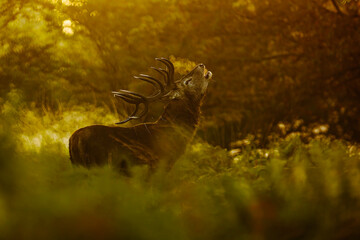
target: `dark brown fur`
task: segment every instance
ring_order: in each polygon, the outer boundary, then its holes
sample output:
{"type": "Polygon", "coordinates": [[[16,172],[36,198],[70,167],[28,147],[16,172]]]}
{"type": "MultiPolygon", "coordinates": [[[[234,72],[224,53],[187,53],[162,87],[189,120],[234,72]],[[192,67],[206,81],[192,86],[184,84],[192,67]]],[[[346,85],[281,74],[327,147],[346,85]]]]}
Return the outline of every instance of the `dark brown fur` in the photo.
{"type": "Polygon", "coordinates": [[[82,165],[86,167],[98,166],[109,164],[118,169],[126,175],[129,175],[129,166],[145,164],[154,170],[161,160],[166,168],[170,169],[176,160],[185,150],[187,143],[190,142],[196,130],[200,114],[200,106],[207,87],[207,84],[210,77],[205,77],[203,64],[202,67],[197,66],[191,73],[176,83],[176,88],[168,94],[166,100],[167,104],[163,114],[156,122],[139,124],[132,127],[124,127],[97,125],[90,126],[82,128],[74,132],[69,141],[70,158],[72,163],[82,165]],[[183,82],[191,77],[192,86],[183,82]]]}

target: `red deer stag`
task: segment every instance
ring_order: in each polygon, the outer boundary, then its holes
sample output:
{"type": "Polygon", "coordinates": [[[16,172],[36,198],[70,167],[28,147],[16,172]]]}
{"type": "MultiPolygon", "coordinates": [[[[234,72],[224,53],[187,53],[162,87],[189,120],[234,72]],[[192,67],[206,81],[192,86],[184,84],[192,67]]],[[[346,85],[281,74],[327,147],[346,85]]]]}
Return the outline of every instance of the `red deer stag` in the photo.
{"type": "Polygon", "coordinates": [[[146,96],[127,90],[121,90],[118,92],[113,92],[114,96],[135,105],[135,109],[127,119],[116,124],[122,124],[134,119],[138,119],[142,117],[147,113],[149,104],[156,101],[162,101],[166,103],[163,113],[157,121],[152,123],[144,123],[129,127],[124,127],[97,125],[88,126],[75,131],[70,138],[69,143],[70,158],[72,163],[82,165],[86,167],[97,166],[106,164],[110,164],[126,175],[130,174],[129,169],[132,165],[145,164],[149,165],[150,169],[154,169],[158,166],[160,161],[163,161],[163,165],[169,170],[177,159],[184,151],[188,142],[192,139],[198,124],[200,113],[200,107],[212,75],[211,71],[206,71],[203,64],[198,65],[186,75],[177,81],[174,81],[174,66],[170,61],[164,58],[156,58],[156,60],[164,64],[166,69],[150,67],[163,76],[163,81],[148,75],[141,74],[134,77],[151,84],[156,88],[156,92],[150,96],[146,96]],[[139,114],[139,105],[143,105],[142,111],[139,114]]]}

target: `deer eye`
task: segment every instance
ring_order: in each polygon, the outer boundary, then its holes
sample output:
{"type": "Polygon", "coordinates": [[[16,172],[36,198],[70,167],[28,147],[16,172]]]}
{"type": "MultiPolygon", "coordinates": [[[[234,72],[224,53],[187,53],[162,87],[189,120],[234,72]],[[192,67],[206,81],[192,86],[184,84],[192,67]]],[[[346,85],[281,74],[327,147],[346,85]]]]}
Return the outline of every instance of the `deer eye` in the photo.
{"type": "Polygon", "coordinates": [[[189,85],[188,84],[192,79],[193,78],[189,78],[185,80],[184,83],[185,85],[189,85]]]}

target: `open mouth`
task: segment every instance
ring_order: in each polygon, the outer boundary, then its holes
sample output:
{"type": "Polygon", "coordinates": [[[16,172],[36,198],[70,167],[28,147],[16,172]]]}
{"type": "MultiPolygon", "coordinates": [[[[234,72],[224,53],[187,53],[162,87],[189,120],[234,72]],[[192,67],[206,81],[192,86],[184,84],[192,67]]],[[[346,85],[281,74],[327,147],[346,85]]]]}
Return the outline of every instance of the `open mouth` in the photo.
{"type": "Polygon", "coordinates": [[[209,80],[210,79],[212,78],[212,72],[210,71],[206,71],[208,72],[204,73],[204,77],[209,80]]]}

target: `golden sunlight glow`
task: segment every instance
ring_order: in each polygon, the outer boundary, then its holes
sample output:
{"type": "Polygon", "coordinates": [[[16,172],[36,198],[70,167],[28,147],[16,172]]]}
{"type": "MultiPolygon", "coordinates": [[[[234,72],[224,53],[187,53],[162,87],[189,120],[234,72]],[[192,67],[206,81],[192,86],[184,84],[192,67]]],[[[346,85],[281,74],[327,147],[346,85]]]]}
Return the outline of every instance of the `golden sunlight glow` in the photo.
{"type": "Polygon", "coordinates": [[[67,35],[73,35],[74,33],[73,29],[69,27],[65,27],[64,29],[63,27],[63,33],[65,33],[67,35]]]}
{"type": "Polygon", "coordinates": [[[72,4],[70,0],[62,0],[62,4],[66,5],[67,6],[73,5],[72,4]]]}
{"type": "Polygon", "coordinates": [[[67,19],[69,20],[64,20],[63,23],[63,27],[71,27],[72,23],[71,20],[67,19]]]}
{"type": "Polygon", "coordinates": [[[185,74],[192,70],[196,65],[196,63],[189,60],[188,59],[176,58],[174,56],[170,56],[170,61],[172,61],[174,65],[177,72],[181,74],[185,74]]]}
{"type": "Polygon", "coordinates": [[[74,33],[74,31],[72,27],[72,21],[68,19],[69,20],[64,20],[62,25],[63,27],[63,33],[65,33],[67,35],[73,35],[74,33]]]}
{"type": "Polygon", "coordinates": [[[67,150],[71,133],[82,126],[87,126],[97,122],[102,122],[110,124],[114,122],[114,116],[112,112],[108,112],[103,109],[98,109],[91,112],[86,109],[80,108],[76,110],[63,112],[62,118],[55,122],[52,121],[54,117],[52,114],[41,116],[30,110],[25,113],[26,125],[22,130],[23,132],[20,137],[20,145],[27,151],[39,152],[43,149],[47,149],[49,145],[54,145],[58,146],[62,149],[64,154],[67,154],[67,150]],[[37,119],[41,119],[40,124],[33,124],[37,119]]]}
{"type": "Polygon", "coordinates": [[[43,138],[42,135],[30,136],[28,136],[24,134],[24,135],[21,136],[23,147],[27,150],[32,150],[39,151],[42,143],[43,138]]]}
{"type": "Polygon", "coordinates": [[[87,0],[76,0],[78,1],[71,0],[73,1],[69,0],[61,0],[62,4],[66,6],[83,6],[86,1],[87,0]]]}
{"type": "Polygon", "coordinates": [[[56,132],[53,130],[45,130],[33,135],[27,135],[25,134],[21,135],[22,145],[26,150],[31,151],[39,152],[43,146],[50,142],[53,143],[60,143],[65,149],[68,145],[69,134],[68,132],[64,134],[65,133],[56,132]]]}

